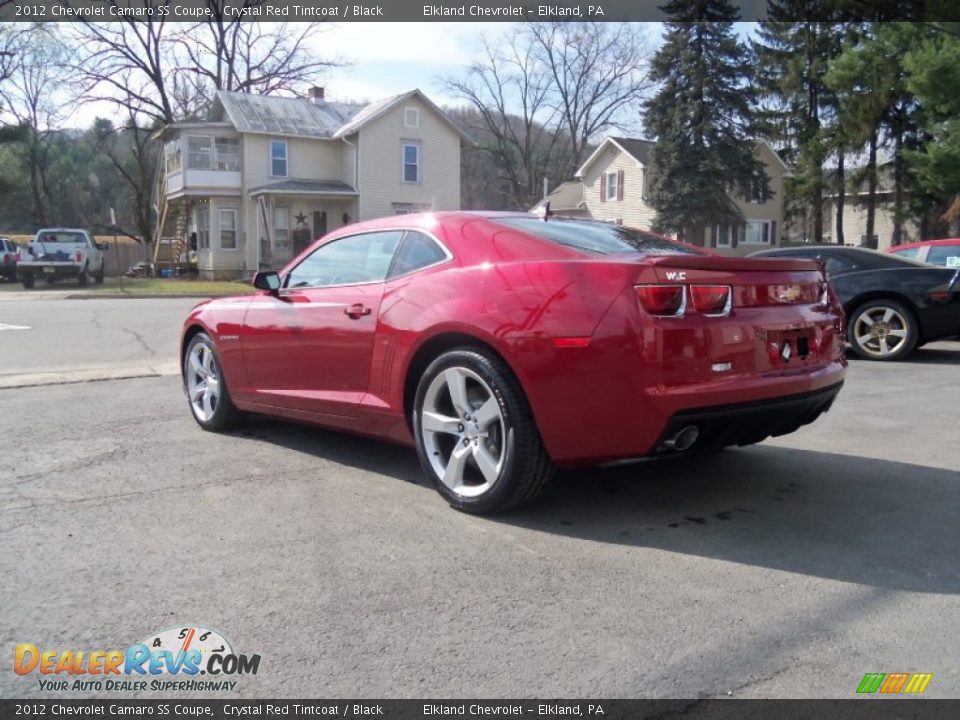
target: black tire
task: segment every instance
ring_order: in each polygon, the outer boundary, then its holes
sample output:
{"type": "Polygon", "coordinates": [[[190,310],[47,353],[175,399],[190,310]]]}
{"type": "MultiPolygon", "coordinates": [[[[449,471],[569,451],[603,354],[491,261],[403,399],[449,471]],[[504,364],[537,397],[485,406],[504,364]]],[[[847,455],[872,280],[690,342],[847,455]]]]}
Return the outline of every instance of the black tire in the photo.
{"type": "Polygon", "coordinates": [[[850,315],[847,328],[847,339],[854,353],[860,358],[879,361],[898,361],[910,354],[916,347],[919,341],[919,324],[913,312],[903,304],[893,299],[880,298],[865,303],[855,308],[850,315]]]}
{"type": "Polygon", "coordinates": [[[90,282],[90,276],[88,266],[84,265],[78,276],[78,280],[80,287],[87,287],[90,282]]]}
{"type": "Polygon", "coordinates": [[[25,271],[21,273],[21,282],[25,289],[32,289],[35,284],[35,279],[33,273],[25,271]]]}
{"type": "Polygon", "coordinates": [[[100,271],[94,275],[94,280],[96,284],[103,284],[105,279],[105,270],[102,265],[100,271]]]}
{"type": "Polygon", "coordinates": [[[233,403],[230,397],[228,386],[216,348],[210,336],[201,331],[193,337],[187,347],[183,360],[182,372],[184,388],[187,393],[188,405],[195,420],[205,431],[219,432],[236,428],[243,422],[245,416],[233,403]],[[201,345],[210,353],[210,361],[218,379],[218,394],[215,403],[212,403],[212,414],[205,418],[196,407],[190,395],[193,382],[202,381],[201,376],[191,367],[191,358],[196,348],[201,345]]]}
{"type": "Polygon", "coordinates": [[[530,503],[543,493],[555,471],[541,439],[528,403],[519,382],[504,361],[484,348],[462,347],[445,352],[430,364],[419,381],[411,417],[418,456],[427,478],[440,494],[457,510],[477,514],[500,512],[530,503]],[[457,422],[462,419],[460,435],[450,430],[424,433],[422,422],[428,395],[430,403],[445,402],[449,409],[440,414],[457,422]],[[465,413],[457,412],[452,391],[443,389],[449,369],[468,377],[464,381],[464,398],[472,394],[473,409],[465,413]],[[461,450],[466,459],[460,462],[463,492],[459,492],[444,482],[438,467],[452,464],[454,450],[461,450]],[[486,405],[486,400],[494,400],[499,416],[480,436],[479,413],[473,419],[472,438],[466,437],[472,430],[463,431],[471,414],[486,405]],[[478,463],[478,452],[490,453],[492,449],[498,460],[495,480],[484,479],[478,463]],[[468,471],[479,480],[470,485],[466,478],[468,471]]]}

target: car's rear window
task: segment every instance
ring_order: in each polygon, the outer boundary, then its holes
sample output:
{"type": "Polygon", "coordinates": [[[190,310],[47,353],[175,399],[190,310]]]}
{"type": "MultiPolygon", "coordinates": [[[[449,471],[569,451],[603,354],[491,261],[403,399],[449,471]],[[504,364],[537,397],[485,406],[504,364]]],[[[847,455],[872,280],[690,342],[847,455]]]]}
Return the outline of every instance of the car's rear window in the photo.
{"type": "Polygon", "coordinates": [[[43,231],[38,234],[37,240],[43,243],[59,243],[82,244],[86,243],[85,237],[82,233],[65,231],[43,231]]]}
{"type": "Polygon", "coordinates": [[[624,226],[597,222],[554,219],[545,222],[541,219],[520,217],[493,218],[493,222],[509,226],[552,242],[593,253],[606,254],[637,252],[648,255],[703,254],[694,248],[688,248],[650,233],[624,226]]]}

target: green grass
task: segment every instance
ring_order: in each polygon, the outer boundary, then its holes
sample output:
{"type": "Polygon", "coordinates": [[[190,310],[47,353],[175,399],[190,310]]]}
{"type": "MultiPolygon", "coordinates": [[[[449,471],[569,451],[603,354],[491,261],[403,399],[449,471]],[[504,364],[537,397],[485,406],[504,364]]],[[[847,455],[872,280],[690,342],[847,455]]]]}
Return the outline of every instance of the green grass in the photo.
{"type": "MultiPolygon", "coordinates": [[[[248,283],[242,282],[155,278],[114,278],[109,278],[104,285],[99,286],[93,285],[86,289],[77,288],[77,292],[93,295],[154,295],[173,296],[196,295],[209,296],[240,295],[254,293],[254,288],[248,283]]],[[[56,287],[63,289],[70,286],[66,283],[57,283],[56,287]]]]}

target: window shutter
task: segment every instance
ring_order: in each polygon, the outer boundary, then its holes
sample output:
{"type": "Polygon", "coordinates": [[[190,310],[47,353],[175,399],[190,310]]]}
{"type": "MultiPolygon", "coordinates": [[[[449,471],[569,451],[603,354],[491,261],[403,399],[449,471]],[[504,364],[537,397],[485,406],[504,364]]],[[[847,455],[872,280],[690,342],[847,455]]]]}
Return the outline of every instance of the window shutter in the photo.
{"type": "Polygon", "coordinates": [[[606,202],[606,173],[602,173],[600,179],[600,202],[602,203],[606,202]]]}
{"type": "Polygon", "coordinates": [[[769,238],[771,246],[776,245],[776,228],[777,224],[774,219],[770,224],[770,236],[769,238]]]}
{"type": "Polygon", "coordinates": [[[617,200],[623,200],[624,194],[624,170],[617,171],[617,200]]]}
{"type": "Polygon", "coordinates": [[[730,244],[731,248],[736,248],[745,235],[746,225],[732,225],[730,232],[730,244]]]}

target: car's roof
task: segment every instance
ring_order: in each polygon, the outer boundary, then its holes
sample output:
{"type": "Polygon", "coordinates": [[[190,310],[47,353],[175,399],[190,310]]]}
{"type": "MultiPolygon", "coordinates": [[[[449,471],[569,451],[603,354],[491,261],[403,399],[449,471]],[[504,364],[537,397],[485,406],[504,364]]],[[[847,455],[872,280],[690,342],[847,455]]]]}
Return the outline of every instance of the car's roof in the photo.
{"type": "Polygon", "coordinates": [[[960,245],[960,238],[948,238],[944,239],[938,239],[912,242],[886,248],[886,252],[896,252],[904,249],[908,249],[931,246],[939,246],[960,245]]]}
{"type": "Polygon", "coordinates": [[[799,253],[806,254],[812,254],[818,251],[828,252],[835,255],[844,256],[851,262],[864,269],[888,268],[909,265],[920,267],[929,267],[923,263],[868,248],[827,244],[805,244],[793,246],[767,249],[751,254],[761,256],[786,255],[799,253]]]}

